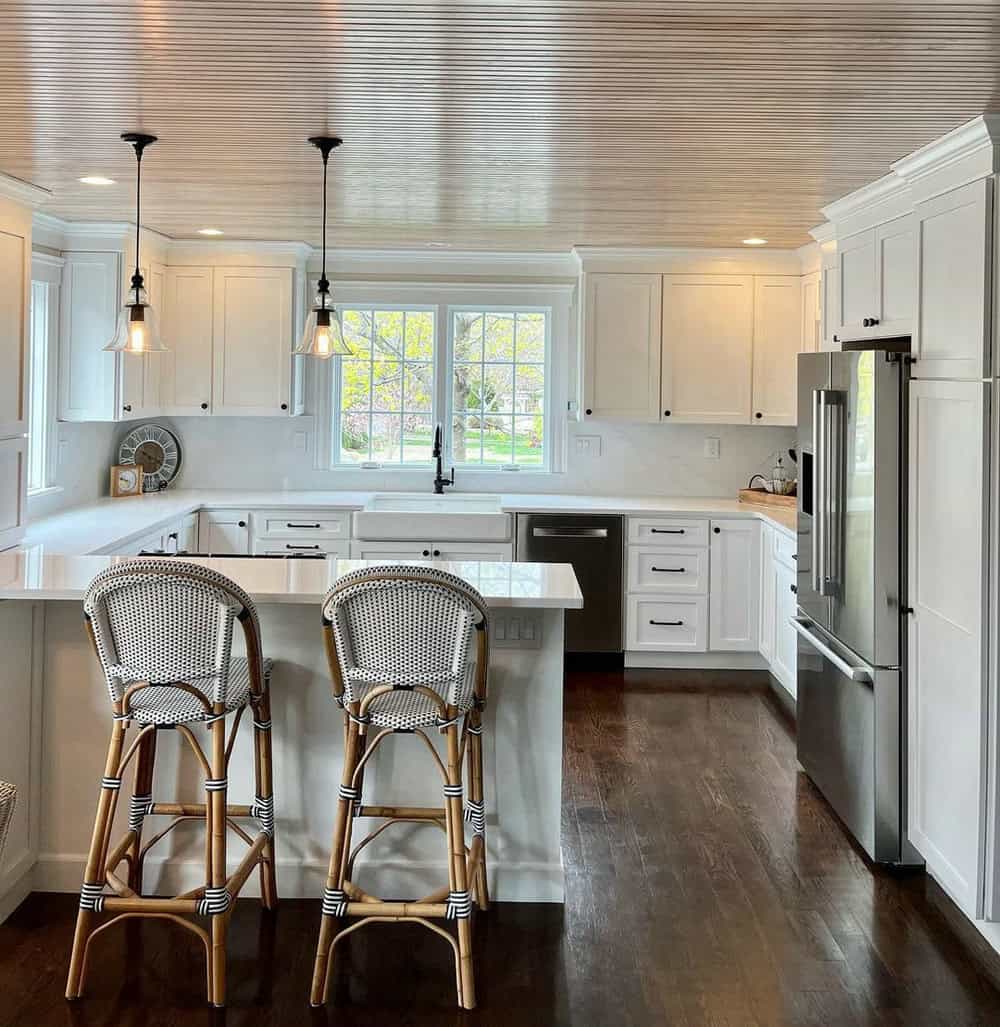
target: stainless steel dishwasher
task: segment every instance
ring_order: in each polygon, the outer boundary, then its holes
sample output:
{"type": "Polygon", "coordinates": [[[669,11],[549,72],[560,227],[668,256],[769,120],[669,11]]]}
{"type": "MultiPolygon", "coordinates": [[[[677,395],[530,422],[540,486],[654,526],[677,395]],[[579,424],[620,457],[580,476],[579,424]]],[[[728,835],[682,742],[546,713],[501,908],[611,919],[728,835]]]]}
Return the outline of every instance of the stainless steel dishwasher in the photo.
{"type": "Polygon", "coordinates": [[[565,622],[565,647],[568,652],[595,652],[616,653],[622,651],[623,552],[623,517],[557,514],[517,514],[517,543],[516,558],[517,562],[564,563],[572,564],[584,596],[584,609],[567,611],[565,622]]]}

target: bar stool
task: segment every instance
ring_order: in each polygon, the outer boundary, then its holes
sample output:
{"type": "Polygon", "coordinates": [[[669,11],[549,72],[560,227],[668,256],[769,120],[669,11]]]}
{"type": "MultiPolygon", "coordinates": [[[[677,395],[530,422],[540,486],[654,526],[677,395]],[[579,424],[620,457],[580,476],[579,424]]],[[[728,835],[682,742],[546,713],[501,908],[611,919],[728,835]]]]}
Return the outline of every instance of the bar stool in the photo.
{"type": "Polygon", "coordinates": [[[81,996],[91,942],[112,924],[137,916],[170,920],[195,934],[205,945],[209,1002],[218,1007],[225,1003],[226,934],[234,900],[255,867],[259,866],[262,903],[267,910],[276,907],[269,689],[271,662],[262,657],[259,622],[252,601],[234,582],[204,566],[146,558],[128,561],[103,571],[92,581],[84,600],[85,622],[107,682],[113,708],[111,736],[82,890],[65,997],[75,999],[81,996]],[[173,897],[147,897],[142,894],[143,861],[149,849],[182,822],[205,822],[205,885],[173,897]],[[158,732],[172,728],[188,742],[204,773],[205,803],[153,801],[152,790],[158,732]],[[253,710],[256,801],[251,805],[227,805],[228,765],[241,718],[248,706],[253,710]],[[127,833],[112,849],[110,838],[123,772],[134,755],[136,762],[127,833]],[[235,872],[227,877],[227,826],[249,846],[235,872]],[[143,846],[143,821],[149,815],[173,818],[143,846]],[[247,657],[233,658],[231,651],[234,621],[242,626],[247,657]],[[191,729],[200,724],[206,728],[208,746],[203,749],[191,729]],[[259,829],[254,837],[235,821],[256,818],[259,829]],[[139,730],[123,756],[127,732],[133,724],[139,730]],[[129,865],[127,881],[116,872],[123,860],[129,865]],[[189,917],[209,917],[208,931],[189,917]],[[97,927],[94,922],[100,913],[115,914],[97,927]],[[233,724],[227,741],[227,719],[233,724]]]}
{"type": "Polygon", "coordinates": [[[16,786],[0,779],[0,864],[1,866],[7,836],[13,816],[16,803],[16,786]]]}
{"type": "Polygon", "coordinates": [[[480,594],[460,578],[435,569],[411,565],[359,569],[344,576],[327,592],[321,612],[334,697],[345,713],[344,759],[311,993],[313,1007],[326,1002],[336,943],[359,928],[374,922],[416,922],[449,941],[455,955],[458,1002],[465,1010],[476,1007],[471,946],[472,887],[479,909],[488,909],[482,755],[482,714],[486,699],[488,652],[488,622],[485,602],[480,594]],[[395,823],[433,824],[446,833],[449,883],[415,902],[384,901],[361,890],[352,880],[355,857],[371,840],[395,823]],[[398,732],[413,733],[425,743],[444,782],[442,807],[396,807],[362,803],[364,767],[386,737],[398,732]],[[351,849],[352,821],[359,816],[379,818],[384,822],[351,849]],[[446,736],[443,761],[425,729],[435,727],[446,736]],[[463,760],[467,763],[470,797],[463,810],[463,760]],[[434,919],[457,920],[457,938],[437,924],[434,919]],[[474,835],[466,847],[463,817],[470,821],[474,835]],[[346,916],[363,918],[338,931],[339,921],[346,916]]]}

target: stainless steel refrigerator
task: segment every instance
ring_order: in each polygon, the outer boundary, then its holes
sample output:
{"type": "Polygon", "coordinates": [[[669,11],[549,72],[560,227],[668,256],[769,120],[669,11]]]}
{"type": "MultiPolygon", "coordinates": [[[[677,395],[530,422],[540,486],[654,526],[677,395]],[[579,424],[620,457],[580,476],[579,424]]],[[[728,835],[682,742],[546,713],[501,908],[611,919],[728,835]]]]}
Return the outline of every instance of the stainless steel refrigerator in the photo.
{"type": "Polygon", "coordinates": [[[905,840],[905,617],[905,483],[907,362],[898,351],[865,349],[798,356],[799,464],[797,579],[797,742],[799,762],[864,850],[877,862],[906,865],[920,860],[905,840]]]}

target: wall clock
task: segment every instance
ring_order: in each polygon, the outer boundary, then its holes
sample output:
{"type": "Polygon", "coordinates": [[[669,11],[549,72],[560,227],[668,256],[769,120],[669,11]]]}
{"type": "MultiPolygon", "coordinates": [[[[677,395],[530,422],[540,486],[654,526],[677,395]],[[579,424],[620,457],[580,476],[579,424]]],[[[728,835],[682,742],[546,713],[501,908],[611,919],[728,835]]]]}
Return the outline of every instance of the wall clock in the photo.
{"type": "Polygon", "coordinates": [[[139,466],[143,473],[143,492],[155,492],[167,487],[178,473],[181,463],[181,450],[177,437],[171,432],[158,424],[144,424],[130,430],[119,445],[118,456],[119,464],[139,466]]]}

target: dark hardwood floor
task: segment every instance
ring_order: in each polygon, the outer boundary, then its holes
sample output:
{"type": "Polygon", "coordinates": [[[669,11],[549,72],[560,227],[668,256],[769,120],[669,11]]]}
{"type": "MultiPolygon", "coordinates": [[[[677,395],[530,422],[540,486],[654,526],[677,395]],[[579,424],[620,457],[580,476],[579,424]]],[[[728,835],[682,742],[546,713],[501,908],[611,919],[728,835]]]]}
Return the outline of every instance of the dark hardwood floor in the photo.
{"type": "Polygon", "coordinates": [[[445,946],[419,927],[374,927],[353,936],[339,964],[331,1006],[312,1012],[307,1004],[319,902],[285,900],[273,919],[250,900],[239,902],[230,934],[229,1009],[214,1013],[204,1005],[204,969],[193,939],[154,921],[111,932],[96,951],[85,1000],[69,1006],[62,997],[76,903],[74,896],[34,895],[0,930],[0,1025],[84,1027],[186,1025],[416,1024],[541,1025],[849,1025],[1000,1024],[1000,996],[987,975],[990,957],[971,934],[962,943],[953,931],[949,903],[924,875],[874,871],[853,848],[824,802],[796,768],[793,731],[765,687],[731,687],[717,680],[657,672],[571,672],[567,685],[563,841],[567,872],[566,907],[499,905],[477,923],[479,1010],[465,1015],[454,1008],[453,970],[445,946]]]}

